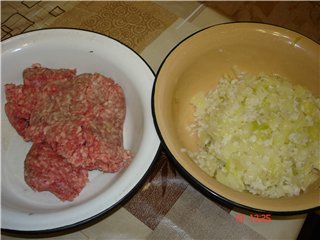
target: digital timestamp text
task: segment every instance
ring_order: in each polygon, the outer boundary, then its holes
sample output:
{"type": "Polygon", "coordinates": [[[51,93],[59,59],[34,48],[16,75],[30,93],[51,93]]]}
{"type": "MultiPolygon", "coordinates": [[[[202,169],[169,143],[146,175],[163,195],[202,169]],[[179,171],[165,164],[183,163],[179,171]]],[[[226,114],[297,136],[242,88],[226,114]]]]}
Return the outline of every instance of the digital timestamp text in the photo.
{"type": "Polygon", "coordinates": [[[244,223],[244,221],[249,221],[255,223],[268,223],[272,221],[271,214],[253,214],[247,215],[239,213],[238,212],[235,216],[236,222],[239,223],[244,223]]]}

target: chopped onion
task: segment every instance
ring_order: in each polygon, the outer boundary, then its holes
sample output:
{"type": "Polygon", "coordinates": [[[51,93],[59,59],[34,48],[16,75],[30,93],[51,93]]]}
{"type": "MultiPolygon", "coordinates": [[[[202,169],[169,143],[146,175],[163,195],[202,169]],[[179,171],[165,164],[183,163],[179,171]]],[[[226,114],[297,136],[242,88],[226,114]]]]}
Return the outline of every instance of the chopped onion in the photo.
{"type": "Polygon", "coordinates": [[[191,102],[195,107],[194,115],[196,120],[192,125],[192,130],[199,136],[199,150],[195,152],[187,151],[188,155],[197,163],[202,170],[222,183],[238,191],[247,191],[264,197],[277,198],[287,196],[295,196],[306,190],[309,185],[316,181],[319,176],[320,162],[320,99],[313,96],[310,91],[300,86],[291,84],[284,78],[278,75],[261,73],[255,76],[239,72],[233,76],[227,76],[220,81],[216,89],[206,93],[200,92],[192,98],[191,102]]]}

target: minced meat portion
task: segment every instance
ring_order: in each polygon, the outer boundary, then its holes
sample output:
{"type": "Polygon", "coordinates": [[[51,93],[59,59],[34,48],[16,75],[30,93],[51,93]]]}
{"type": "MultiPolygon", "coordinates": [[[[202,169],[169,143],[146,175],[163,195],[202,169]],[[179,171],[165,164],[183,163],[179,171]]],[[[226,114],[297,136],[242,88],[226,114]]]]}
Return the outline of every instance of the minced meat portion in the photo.
{"type": "Polygon", "coordinates": [[[6,113],[10,122],[20,135],[27,141],[32,141],[33,145],[27,157],[25,167],[26,181],[34,190],[41,191],[49,190],[62,200],[71,200],[80,193],[86,182],[84,173],[90,170],[100,170],[106,172],[116,172],[128,166],[132,158],[131,152],[123,148],[123,126],[126,112],[125,97],[122,88],[113,80],[98,73],[85,73],[77,75],[75,69],[53,69],[45,68],[39,64],[35,64],[23,71],[23,85],[5,84],[5,90],[7,101],[5,108],[6,113]],[[60,192],[56,189],[58,181],[64,190],[60,192]],[[79,183],[75,183],[77,179],[73,177],[75,173],[79,173],[79,183]],[[44,170],[39,171],[38,166],[44,170]],[[50,182],[51,186],[45,184],[50,182]],[[65,169],[55,169],[61,167],[65,169]]]}
{"type": "Polygon", "coordinates": [[[50,145],[43,143],[38,144],[33,144],[25,160],[25,180],[31,188],[37,191],[49,191],[56,195],[59,199],[71,201],[76,197],[86,184],[88,180],[88,171],[82,168],[74,166],[66,161],[63,157],[59,155],[52,149],[50,145]]]}
{"type": "Polygon", "coordinates": [[[23,72],[23,79],[24,85],[28,86],[32,86],[39,87],[47,84],[48,82],[53,81],[65,79],[71,79],[75,77],[76,75],[76,70],[74,69],[52,69],[43,67],[39,64],[33,64],[32,67],[26,68],[23,72]]]}
{"type": "Polygon", "coordinates": [[[36,143],[47,142],[62,156],[66,158],[69,162],[77,166],[90,169],[98,169],[107,172],[115,172],[128,165],[131,158],[129,151],[123,149],[123,127],[125,116],[125,100],[123,92],[120,86],[111,79],[96,73],[94,74],[82,74],[70,80],[61,80],[48,83],[38,97],[38,104],[30,120],[30,126],[27,131],[26,136],[36,143]]]}
{"type": "Polygon", "coordinates": [[[5,87],[5,91],[7,102],[5,105],[5,111],[10,123],[16,130],[18,134],[25,138],[25,131],[29,126],[29,122],[31,114],[35,108],[37,100],[37,97],[39,89],[32,87],[23,85],[7,84],[5,87]]]}
{"type": "Polygon", "coordinates": [[[41,67],[41,65],[37,64],[33,64],[31,68],[26,68],[23,72],[23,80],[24,84],[20,85],[10,84],[5,84],[5,93],[7,102],[5,105],[5,111],[11,124],[22,137],[26,140],[25,131],[29,126],[29,122],[31,114],[34,110],[36,108],[38,96],[41,91],[43,86],[50,81],[55,81],[65,79],[70,80],[76,76],[76,70],[72,69],[50,69],[41,67]]]}

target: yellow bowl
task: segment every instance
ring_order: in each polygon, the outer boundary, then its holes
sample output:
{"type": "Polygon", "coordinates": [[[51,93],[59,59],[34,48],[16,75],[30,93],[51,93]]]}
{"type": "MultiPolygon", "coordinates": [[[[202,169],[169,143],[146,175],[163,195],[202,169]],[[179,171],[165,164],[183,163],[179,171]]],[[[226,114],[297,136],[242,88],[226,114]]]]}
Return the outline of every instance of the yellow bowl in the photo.
{"type": "Polygon", "coordinates": [[[231,72],[233,67],[237,65],[240,69],[254,74],[260,72],[277,73],[287,78],[295,84],[299,84],[311,90],[313,94],[319,97],[320,93],[320,49],[319,45],[306,37],[292,31],[275,26],[255,23],[228,23],[207,28],[192,35],[176,46],[167,57],[160,68],[153,90],[153,114],[158,133],[166,149],[175,163],[185,176],[201,190],[213,197],[235,206],[244,208],[251,211],[286,215],[302,213],[315,210],[320,207],[320,180],[309,187],[306,192],[296,197],[287,197],[276,199],[260,197],[246,192],[238,192],[222,184],[202,171],[185,153],[181,152],[181,148],[197,149],[197,137],[191,137],[186,127],[193,121],[193,108],[190,104],[190,98],[200,91],[207,91],[214,88],[223,75],[231,72]]]}

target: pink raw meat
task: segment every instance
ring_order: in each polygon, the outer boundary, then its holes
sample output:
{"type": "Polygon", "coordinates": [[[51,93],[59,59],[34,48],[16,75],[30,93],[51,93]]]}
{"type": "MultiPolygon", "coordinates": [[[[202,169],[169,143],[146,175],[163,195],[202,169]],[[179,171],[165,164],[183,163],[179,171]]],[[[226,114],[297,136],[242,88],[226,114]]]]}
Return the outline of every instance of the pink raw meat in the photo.
{"type": "Polygon", "coordinates": [[[29,126],[29,122],[31,114],[36,107],[38,94],[41,90],[41,87],[45,85],[48,81],[54,81],[64,79],[72,79],[75,75],[75,70],[66,69],[58,70],[53,70],[46,68],[42,68],[39,64],[35,64],[30,68],[25,69],[23,73],[24,79],[24,85],[6,84],[5,87],[5,93],[7,102],[5,105],[5,111],[11,124],[22,137],[26,140],[25,131],[29,126]]]}
{"type": "Polygon", "coordinates": [[[60,199],[64,201],[66,200],[71,201],[76,197],[77,197],[88,181],[88,171],[84,169],[75,167],[69,163],[62,157],[52,150],[51,146],[47,144],[33,144],[33,145],[28,154],[25,161],[25,180],[31,188],[37,191],[49,191],[56,195],[60,199]]]}
{"type": "Polygon", "coordinates": [[[74,69],[51,69],[43,67],[39,64],[33,64],[31,68],[26,68],[23,72],[23,77],[24,85],[39,87],[44,85],[51,81],[54,81],[64,79],[71,79],[75,77],[76,75],[76,70],[74,69]]]}
{"type": "Polygon", "coordinates": [[[18,132],[26,141],[30,140],[34,143],[26,159],[25,166],[25,180],[34,189],[38,191],[51,191],[62,200],[71,200],[79,194],[87,180],[87,171],[96,169],[106,172],[116,172],[128,166],[132,158],[131,151],[123,149],[123,127],[126,109],[124,94],[121,87],[111,79],[97,73],[75,75],[75,70],[67,69],[52,69],[44,68],[35,63],[31,68],[27,68],[23,73],[24,79],[24,85],[6,84],[5,89],[7,101],[5,109],[10,122],[18,132]],[[80,174],[77,180],[76,174],[80,174]],[[53,172],[48,174],[45,172],[53,172]]]}
{"type": "Polygon", "coordinates": [[[123,92],[120,86],[114,82],[111,78],[107,78],[100,74],[97,73],[93,74],[82,74],[70,80],[60,80],[48,83],[39,94],[37,107],[33,113],[30,120],[30,126],[27,130],[26,136],[36,143],[46,142],[50,144],[56,152],[75,166],[80,166],[89,170],[98,169],[107,172],[115,172],[125,167],[130,163],[131,155],[129,151],[123,149],[123,127],[125,116],[125,100],[123,92]]]}

